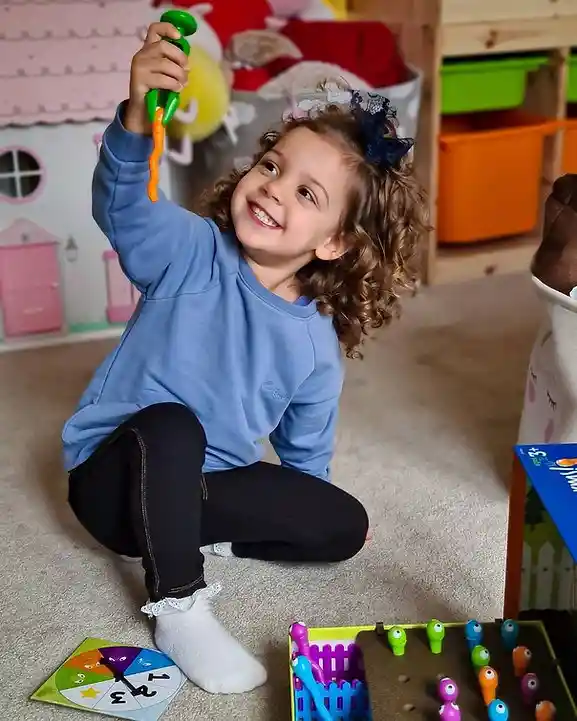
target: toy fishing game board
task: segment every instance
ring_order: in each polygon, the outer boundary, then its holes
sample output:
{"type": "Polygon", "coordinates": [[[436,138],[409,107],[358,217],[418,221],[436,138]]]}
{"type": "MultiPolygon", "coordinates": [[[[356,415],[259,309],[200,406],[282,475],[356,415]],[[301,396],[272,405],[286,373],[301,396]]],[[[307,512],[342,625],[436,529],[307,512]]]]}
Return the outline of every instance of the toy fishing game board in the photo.
{"type": "Polygon", "coordinates": [[[139,647],[122,645],[95,638],[87,638],[64,662],[50,678],[32,694],[31,699],[134,721],[157,721],[180,690],[185,680],[184,676],[168,657],[158,651],[139,647]]]}
{"type": "Polygon", "coordinates": [[[432,620],[429,624],[388,626],[377,624],[371,626],[344,628],[308,628],[303,624],[293,624],[289,636],[289,662],[291,666],[292,721],[576,721],[577,710],[543,625],[537,621],[513,621],[446,623],[432,620]]]}

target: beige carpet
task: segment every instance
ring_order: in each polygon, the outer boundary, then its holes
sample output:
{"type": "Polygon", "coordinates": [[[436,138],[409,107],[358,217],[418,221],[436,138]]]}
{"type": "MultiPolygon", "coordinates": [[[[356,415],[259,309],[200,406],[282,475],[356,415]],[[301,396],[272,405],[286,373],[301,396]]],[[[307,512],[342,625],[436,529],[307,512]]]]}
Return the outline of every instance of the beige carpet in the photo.
{"type": "MultiPolygon", "coordinates": [[[[231,559],[212,559],[207,565],[208,578],[223,581],[218,613],[267,663],[271,678],[267,687],[244,697],[212,698],[188,684],[166,714],[167,721],[270,721],[288,718],[286,635],[289,622],[298,618],[312,625],[362,624],[377,620],[418,621],[434,616],[447,620],[476,616],[487,620],[500,614],[503,588],[507,472],[518,423],[526,363],[537,325],[538,306],[527,277],[493,278],[462,286],[428,289],[407,303],[404,319],[373,342],[364,362],[351,362],[343,400],[337,458],[334,467],[336,481],[358,495],[370,510],[374,536],[361,554],[348,564],[329,568],[285,568],[231,559]]],[[[84,637],[92,635],[128,643],[150,644],[149,627],[137,608],[144,598],[136,569],[122,571],[79,530],[65,503],[66,486],[59,459],[59,429],[110,343],[74,345],[0,356],[0,463],[1,601],[0,718],[22,721],[82,718],[80,713],[27,701],[28,696],[84,637]]]]}

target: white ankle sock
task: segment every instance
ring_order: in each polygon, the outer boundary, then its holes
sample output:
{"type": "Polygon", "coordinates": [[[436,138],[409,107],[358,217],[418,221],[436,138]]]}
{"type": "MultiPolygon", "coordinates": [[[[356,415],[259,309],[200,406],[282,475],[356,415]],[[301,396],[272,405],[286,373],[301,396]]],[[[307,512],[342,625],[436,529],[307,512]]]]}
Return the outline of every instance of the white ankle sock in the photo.
{"type": "Polygon", "coordinates": [[[211,555],[225,557],[234,557],[234,553],[232,551],[232,542],[220,542],[218,543],[210,544],[206,546],[201,547],[200,550],[204,555],[211,555]]]}
{"type": "Polygon", "coordinates": [[[158,648],[173,660],[188,678],[207,692],[225,694],[247,692],[265,683],[268,676],[263,666],[229,634],[212,613],[209,601],[221,588],[217,585],[197,591],[191,596],[183,599],[166,598],[154,603],[149,603],[140,609],[151,617],[156,616],[155,642],[158,648]]]}

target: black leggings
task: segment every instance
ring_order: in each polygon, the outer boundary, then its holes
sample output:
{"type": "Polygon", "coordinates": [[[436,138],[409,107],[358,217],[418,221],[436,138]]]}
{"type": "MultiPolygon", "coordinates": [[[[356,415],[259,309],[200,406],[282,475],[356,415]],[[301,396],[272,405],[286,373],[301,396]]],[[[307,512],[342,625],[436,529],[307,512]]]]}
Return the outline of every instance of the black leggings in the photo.
{"type": "Polygon", "coordinates": [[[206,439],[203,428],[194,413],[176,402],[150,405],[127,420],[84,462],[69,473],[69,503],[80,522],[97,541],[115,553],[142,558],[150,600],[156,601],[163,597],[184,597],[204,587],[202,546],[220,542],[231,542],[235,556],[271,561],[300,562],[338,562],[354,556],[364,544],[368,527],[367,514],[359,501],[338,487],[300,472],[264,462],[219,472],[203,473],[206,439]]]}

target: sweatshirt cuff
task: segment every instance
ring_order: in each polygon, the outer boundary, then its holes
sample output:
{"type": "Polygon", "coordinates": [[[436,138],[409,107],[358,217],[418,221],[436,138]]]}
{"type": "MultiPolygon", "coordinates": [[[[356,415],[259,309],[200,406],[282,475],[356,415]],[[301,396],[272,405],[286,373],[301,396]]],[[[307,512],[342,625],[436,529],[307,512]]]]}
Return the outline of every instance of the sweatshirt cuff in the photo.
{"type": "Polygon", "coordinates": [[[153,147],[152,137],[133,133],[125,128],[123,124],[123,117],[127,101],[123,101],[118,107],[114,119],[104,133],[103,141],[116,159],[122,162],[148,162],[149,157],[153,147]]]}

